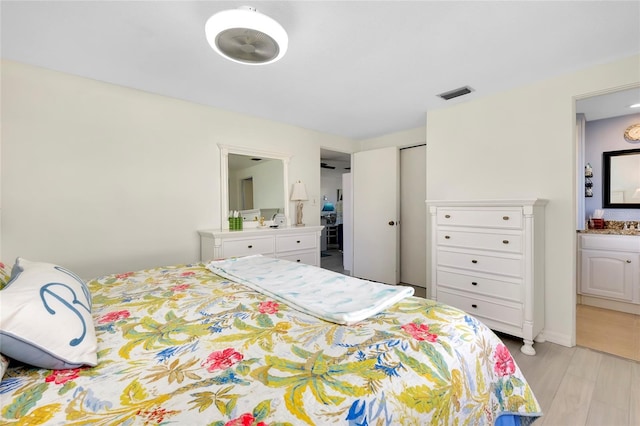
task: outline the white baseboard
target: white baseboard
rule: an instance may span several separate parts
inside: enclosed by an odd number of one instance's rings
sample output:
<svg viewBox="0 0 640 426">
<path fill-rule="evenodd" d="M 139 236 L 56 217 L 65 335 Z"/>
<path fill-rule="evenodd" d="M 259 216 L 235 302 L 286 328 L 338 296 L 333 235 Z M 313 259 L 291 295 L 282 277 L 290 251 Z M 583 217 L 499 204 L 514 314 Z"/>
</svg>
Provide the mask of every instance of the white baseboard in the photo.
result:
<svg viewBox="0 0 640 426">
<path fill-rule="evenodd" d="M 543 334 L 545 341 L 550 342 L 564 346 L 571 347 L 575 346 L 575 342 L 572 342 L 571 334 L 569 335 L 548 330 L 545 329 L 542 334 Z"/>
<path fill-rule="evenodd" d="M 606 299 L 584 295 L 579 298 L 579 303 L 585 305 L 606 309 L 618 311 L 636 315 L 640 315 L 640 305 L 625 302 Z"/>
</svg>

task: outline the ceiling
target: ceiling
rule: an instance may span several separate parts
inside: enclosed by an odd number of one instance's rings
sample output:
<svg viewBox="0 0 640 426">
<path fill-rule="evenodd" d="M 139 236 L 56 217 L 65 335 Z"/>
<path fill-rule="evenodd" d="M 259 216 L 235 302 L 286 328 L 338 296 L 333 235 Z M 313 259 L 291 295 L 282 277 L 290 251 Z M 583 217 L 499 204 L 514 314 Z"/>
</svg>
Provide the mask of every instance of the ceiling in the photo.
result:
<svg viewBox="0 0 640 426">
<path fill-rule="evenodd" d="M 425 125 L 426 110 L 448 106 L 547 78 L 640 53 L 640 1 L 493 2 L 419 1 L 14 1 L 1 0 L 1 57 L 60 71 L 358 140 Z M 281 23 L 289 35 L 289 49 L 284 59 L 266 66 L 244 66 L 219 57 L 205 41 L 204 24 L 213 13 L 250 4 Z M 435 95 L 466 85 L 475 89 L 471 94 L 446 102 Z"/>
<path fill-rule="evenodd" d="M 633 114 L 640 114 L 640 107 L 630 108 L 631 105 L 640 105 L 640 87 L 636 87 L 630 89 L 617 91 L 613 92 L 581 99 L 576 102 L 576 112 L 584 114 L 587 121 L 591 121 Z"/>
</svg>

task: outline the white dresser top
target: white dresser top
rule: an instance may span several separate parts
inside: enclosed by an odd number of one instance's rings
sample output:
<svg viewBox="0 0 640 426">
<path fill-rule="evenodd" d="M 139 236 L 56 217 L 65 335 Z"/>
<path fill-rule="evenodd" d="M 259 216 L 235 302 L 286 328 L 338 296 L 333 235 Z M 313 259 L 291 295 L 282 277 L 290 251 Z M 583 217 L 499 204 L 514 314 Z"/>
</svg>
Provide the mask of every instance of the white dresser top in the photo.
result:
<svg viewBox="0 0 640 426">
<path fill-rule="evenodd" d="M 549 200 L 536 198 L 530 199 L 504 199 L 482 200 L 426 200 L 426 203 L 431 206 L 455 206 L 488 207 L 496 207 L 503 206 L 501 207 L 516 206 L 543 206 L 547 204 Z"/>
<path fill-rule="evenodd" d="M 298 227 L 294 226 L 288 227 L 271 228 L 267 226 L 263 228 L 249 228 L 238 231 L 231 231 L 227 229 L 214 229 L 198 230 L 199 236 L 222 237 L 220 236 L 233 237 L 241 237 L 246 236 L 248 237 L 257 236 L 280 235 L 287 234 L 320 232 L 325 226 L 306 226 Z"/>
</svg>

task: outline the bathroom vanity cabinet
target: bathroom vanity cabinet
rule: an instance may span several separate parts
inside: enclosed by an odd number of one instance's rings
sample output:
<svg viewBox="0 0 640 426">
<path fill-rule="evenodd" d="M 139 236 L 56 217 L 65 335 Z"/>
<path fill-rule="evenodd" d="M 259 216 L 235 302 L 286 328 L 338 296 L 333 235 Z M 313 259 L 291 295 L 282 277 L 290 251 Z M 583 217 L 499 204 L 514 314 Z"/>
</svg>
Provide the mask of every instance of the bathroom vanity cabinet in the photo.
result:
<svg viewBox="0 0 640 426">
<path fill-rule="evenodd" d="M 640 304 L 640 236 L 623 235 L 579 234 L 578 244 L 579 250 L 579 294 L 586 296 L 593 296 L 614 301 L 635 304 Z M 608 308 L 615 309 L 614 305 Z M 600 307 L 608 307 L 601 304 Z"/>
</svg>

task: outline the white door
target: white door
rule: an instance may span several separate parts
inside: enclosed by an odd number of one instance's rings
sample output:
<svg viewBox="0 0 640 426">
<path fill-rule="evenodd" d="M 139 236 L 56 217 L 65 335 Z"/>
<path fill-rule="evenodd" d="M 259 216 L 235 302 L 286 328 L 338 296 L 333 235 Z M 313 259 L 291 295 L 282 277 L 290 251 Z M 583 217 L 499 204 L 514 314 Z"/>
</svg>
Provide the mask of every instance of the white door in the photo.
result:
<svg viewBox="0 0 640 426">
<path fill-rule="evenodd" d="M 427 215 L 426 202 L 426 145 L 400 149 L 400 152 L 400 236 L 400 283 L 426 288 L 427 235 L 426 230 Z"/>
<path fill-rule="evenodd" d="M 390 284 L 398 284 L 399 278 L 399 152 L 397 147 L 386 148 L 359 152 L 353 155 L 352 173 L 353 177 L 353 276 Z"/>
</svg>

